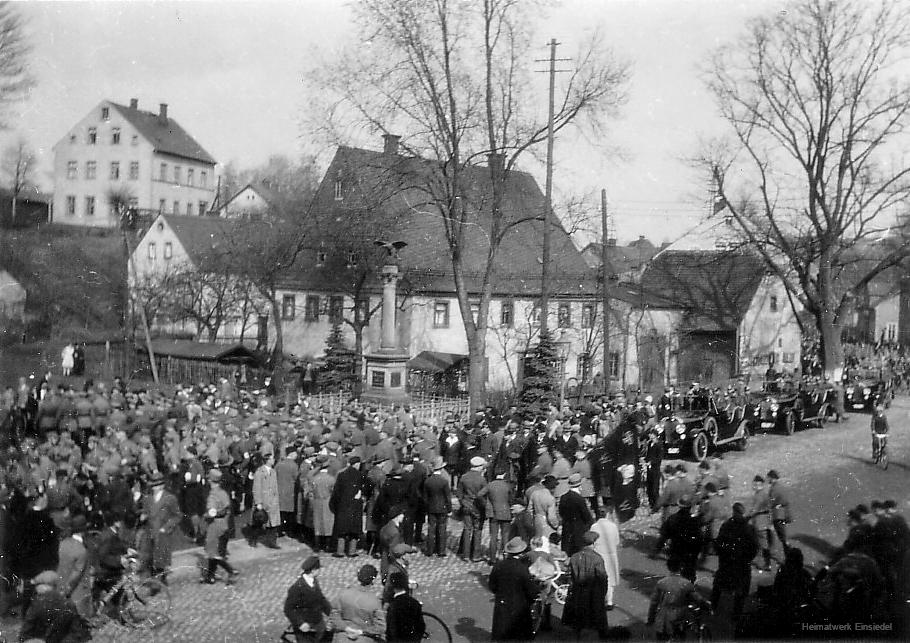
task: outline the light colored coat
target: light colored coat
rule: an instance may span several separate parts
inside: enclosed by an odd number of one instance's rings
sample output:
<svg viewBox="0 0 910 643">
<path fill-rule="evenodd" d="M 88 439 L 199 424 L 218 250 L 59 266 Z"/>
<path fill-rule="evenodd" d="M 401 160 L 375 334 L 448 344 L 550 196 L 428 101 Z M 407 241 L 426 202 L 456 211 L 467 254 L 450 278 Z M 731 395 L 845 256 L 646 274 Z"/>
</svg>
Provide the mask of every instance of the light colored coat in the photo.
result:
<svg viewBox="0 0 910 643">
<path fill-rule="evenodd" d="M 334 515 L 331 511 L 329 505 L 335 480 L 327 471 L 321 471 L 314 476 L 312 483 L 312 493 L 313 527 L 315 536 L 331 536 L 333 531 Z"/>
<path fill-rule="evenodd" d="M 92 578 L 92 571 L 88 561 L 86 548 L 82 542 L 71 536 L 62 540 L 58 547 L 58 562 L 57 573 L 61 580 L 60 591 L 73 601 L 79 614 L 84 618 L 92 617 L 92 602 L 91 598 Z"/>
<path fill-rule="evenodd" d="M 277 474 L 274 469 L 265 465 L 261 465 L 255 472 L 253 482 L 253 499 L 255 504 L 261 504 L 263 508 L 269 515 L 269 520 L 268 527 L 276 527 L 280 525 L 280 510 Z"/>
<path fill-rule="evenodd" d="M 285 458 L 278 463 L 275 468 L 278 480 L 279 506 L 281 512 L 293 512 L 295 509 L 295 494 L 297 479 L 299 472 L 299 468 L 296 462 L 292 459 Z"/>
<path fill-rule="evenodd" d="M 171 564 L 173 534 L 182 520 L 182 516 L 176 496 L 167 491 L 163 491 L 160 498 L 156 503 L 153 490 L 146 497 L 143 505 L 147 518 L 147 525 L 152 543 L 151 562 L 156 569 L 168 569 Z"/>
<path fill-rule="evenodd" d="M 607 604 L 612 604 L 613 593 L 620 579 L 620 567 L 618 555 L 618 550 L 621 546 L 621 541 L 617 524 L 612 520 L 605 518 L 601 518 L 592 525 L 591 530 L 598 534 L 598 538 L 594 544 L 594 550 L 603 558 L 608 577 Z"/>
<path fill-rule="evenodd" d="M 559 525 L 559 519 L 556 501 L 552 493 L 546 487 L 540 487 L 532 492 L 529 499 L 529 505 L 534 521 L 534 533 L 535 537 L 542 537 L 546 543 L 549 537 L 556 529 Z"/>
</svg>

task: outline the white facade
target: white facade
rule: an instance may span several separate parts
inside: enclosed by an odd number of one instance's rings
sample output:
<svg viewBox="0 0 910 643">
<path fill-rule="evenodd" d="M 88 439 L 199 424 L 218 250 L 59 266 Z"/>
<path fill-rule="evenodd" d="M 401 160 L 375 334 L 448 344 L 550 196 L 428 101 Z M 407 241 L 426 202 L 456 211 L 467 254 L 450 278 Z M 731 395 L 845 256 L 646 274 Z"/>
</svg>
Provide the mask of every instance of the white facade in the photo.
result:
<svg viewBox="0 0 910 643">
<path fill-rule="evenodd" d="M 55 223 L 97 227 L 116 227 L 119 223 L 109 203 L 109 192 L 128 193 L 132 208 L 171 213 L 197 215 L 207 211 L 214 199 L 216 181 L 214 165 L 157 151 L 154 142 L 146 138 L 112 102 L 104 100 L 71 128 L 55 145 L 53 218 Z"/>
<path fill-rule="evenodd" d="M 218 210 L 218 216 L 226 218 L 237 218 L 257 214 L 261 214 L 268 210 L 269 204 L 262 194 L 258 191 L 253 186 L 247 185 L 230 199 L 223 207 Z"/>
</svg>

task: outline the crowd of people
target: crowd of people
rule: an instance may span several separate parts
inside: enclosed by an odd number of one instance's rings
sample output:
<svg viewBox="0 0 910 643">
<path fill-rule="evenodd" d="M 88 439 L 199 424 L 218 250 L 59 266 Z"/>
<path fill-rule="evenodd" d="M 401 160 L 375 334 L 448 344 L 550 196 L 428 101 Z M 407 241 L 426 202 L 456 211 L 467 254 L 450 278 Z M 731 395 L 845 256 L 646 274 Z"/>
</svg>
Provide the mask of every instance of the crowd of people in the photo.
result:
<svg viewBox="0 0 910 643">
<path fill-rule="evenodd" d="M 365 589 L 378 577 L 383 585 L 380 609 L 402 608 L 380 620 L 371 610 L 348 607 L 347 629 L 379 628 L 391 640 L 407 640 L 420 625 L 407 615 L 408 558 L 416 554 L 445 558 L 454 552 L 465 560 L 491 564 L 490 587 L 495 596 L 494 640 L 526 640 L 531 606 L 556 574 L 569 584 L 562 622 L 578 632 L 591 628 L 605 638 L 620 570 L 618 524 L 636 514 L 642 485 L 651 510 L 662 514 L 660 548 L 666 550 L 671 580 L 659 584 L 652 615 L 659 632 L 669 635 L 675 625 L 673 606 L 684 598 L 699 559 L 716 553 L 720 562 L 711 603 L 727 592 L 734 595 L 734 616 L 741 615 L 752 558 L 761 553 L 761 569 L 769 570 L 775 535 L 791 567 L 799 556 L 786 542 L 787 492 L 774 471 L 755 479 L 755 498 L 749 507 L 727 500 L 728 478 L 720 459 L 701 464 L 695 477 L 685 464 L 665 466 L 657 422 L 663 402 L 641 395 L 585 404 L 576 409 L 551 407 L 546 414 L 528 418 L 513 407 L 501 413 L 490 407 L 469 417 L 416 418 L 407 405 L 384 410 L 351 400 L 340 408 L 315 407 L 303 393 L 289 407 L 265 391 L 244 391 L 231 381 L 180 386 L 170 393 L 129 389 L 118 377 L 112 382 L 56 383 L 50 373 L 37 381 L 24 378 L 3 394 L 0 410 L 0 548 L 0 615 L 17 610 L 30 631 L 90 619 L 97 596 L 116 587 L 123 573 L 123 556 L 136 554 L 147 572 L 167 581 L 174 546 L 181 541 L 203 543 L 206 559 L 200 582 L 234 582 L 238 572 L 229 563 L 229 538 L 242 533 L 251 546 L 279 547 L 278 536 L 293 537 L 334 558 L 369 554 L 380 561 L 374 576 L 366 567 L 358 581 Z M 306 564 L 284 608 L 299 640 L 312 640 L 328 627 L 319 597 L 317 559 Z M 464 525 L 456 545 L 449 544 L 450 517 Z M 543 628 L 550 626 L 549 597 L 543 596 Z M 889 579 L 892 596 L 901 592 L 903 577 Z"/>
</svg>

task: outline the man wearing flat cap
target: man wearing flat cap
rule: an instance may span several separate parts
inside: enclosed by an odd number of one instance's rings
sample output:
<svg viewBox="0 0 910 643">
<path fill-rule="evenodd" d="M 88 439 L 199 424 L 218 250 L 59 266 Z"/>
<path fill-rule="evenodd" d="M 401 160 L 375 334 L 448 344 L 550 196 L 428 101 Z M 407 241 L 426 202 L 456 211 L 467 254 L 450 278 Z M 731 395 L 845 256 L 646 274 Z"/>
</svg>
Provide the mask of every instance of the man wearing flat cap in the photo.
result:
<svg viewBox="0 0 910 643">
<path fill-rule="evenodd" d="M 327 629 L 326 617 L 330 615 L 332 607 L 320 588 L 317 578 L 321 565 L 319 557 L 311 554 L 303 563 L 301 567 L 302 573 L 296 582 L 289 588 L 285 602 L 283 612 L 292 625 L 297 643 L 320 643 Z"/>
<path fill-rule="evenodd" d="M 456 495 L 459 499 L 464 527 L 462 537 L 461 558 L 475 562 L 481 559 L 481 539 L 484 520 L 485 504 L 480 496 L 481 492 L 486 486 L 486 480 L 483 474 L 486 462 L 482 457 L 476 456 L 470 459 L 470 470 L 459 478 Z"/>
</svg>

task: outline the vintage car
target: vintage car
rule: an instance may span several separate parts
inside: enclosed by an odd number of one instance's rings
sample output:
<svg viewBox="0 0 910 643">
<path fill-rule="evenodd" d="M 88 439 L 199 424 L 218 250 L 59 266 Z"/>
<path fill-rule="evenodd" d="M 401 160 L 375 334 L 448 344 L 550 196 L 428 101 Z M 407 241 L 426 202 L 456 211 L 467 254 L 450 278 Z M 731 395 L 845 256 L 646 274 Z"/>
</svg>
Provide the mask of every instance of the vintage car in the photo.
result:
<svg viewBox="0 0 910 643">
<path fill-rule="evenodd" d="M 856 412 L 872 411 L 877 404 L 881 403 L 888 409 L 893 398 L 893 390 L 890 375 L 880 369 L 866 369 L 852 369 L 848 371 L 844 387 L 844 394 L 845 398 L 844 405 L 846 410 Z"/>
<path fill-rule="evenodd" d="M 835 393 L 832 387 L 821 385 L 800 385 L 787 381 L 781 382 L 765 382 L 760 392 L 753 393 L 753 431 L 762 430 L 782 431 L 790 436 L 797 430 L 814 426 L 820 427 L 829 419 L 835 415 Z"/>
<path fill-rule="evenodd" d="M 680 398 L 674 412 L 662 422 L 666 458 L 681 458 L 690 456 L 699 461 L 704 460 L 713 449 L 726 444 L 730 444 L 740 450 L 746 449 L 748 443 L 750 422 L 746 407 L 727 404 L 722 400 L 723 410 L 719 407 L 714 395 L 705 390 L 695 394 L 688 394 Z"/>
</svg>

